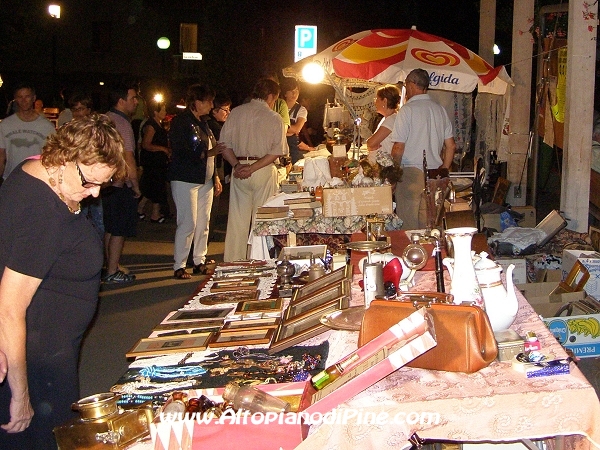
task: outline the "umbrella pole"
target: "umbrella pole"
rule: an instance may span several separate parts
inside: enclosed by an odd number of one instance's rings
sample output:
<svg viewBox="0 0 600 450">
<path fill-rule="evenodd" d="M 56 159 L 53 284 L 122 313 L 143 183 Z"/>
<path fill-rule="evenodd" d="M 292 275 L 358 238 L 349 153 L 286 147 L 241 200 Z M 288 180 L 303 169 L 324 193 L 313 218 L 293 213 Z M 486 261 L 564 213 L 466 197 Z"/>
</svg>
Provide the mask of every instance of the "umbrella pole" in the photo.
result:
<svg viewBox="0 0 600 450">
<path fill-rule="evenodd" d="M 326 71 L 325 70 L 325 74 L 329 82 L 333 87 L 343 105 L 344 105 L 349 112 L 352 118 L 354 125 L 354 136 L 352 146 L 353 147 L 352 158 L 354 160 L 358 160 L 359 148 L 358 144 L 359 138 L 359 127 L 362 120 L 357 114 L 353 107 L 349 103 L 343 91 L 341 84 L 336 81 L 331 75 L 331 74 Z"/>
</svg>

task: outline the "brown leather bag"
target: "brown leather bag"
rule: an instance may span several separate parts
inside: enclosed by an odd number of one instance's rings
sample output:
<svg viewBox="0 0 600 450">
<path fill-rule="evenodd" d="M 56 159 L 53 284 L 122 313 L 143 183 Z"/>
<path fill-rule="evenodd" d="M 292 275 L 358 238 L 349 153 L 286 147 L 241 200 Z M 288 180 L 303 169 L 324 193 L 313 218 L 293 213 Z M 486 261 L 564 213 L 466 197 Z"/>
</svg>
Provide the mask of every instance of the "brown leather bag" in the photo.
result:
<svg viewBox="0 0 600 450">
<path fill-rule="evenodd" d="M 426 306 L 433 319 L 437 346 L 414 359 L 408 366 L 418 368 L 456 372 L 473 373 L 487 366 L 497 357 L 498 351 L 497 344 L 487 315 L 480 307 L 434 302 L 445 294 L 412 292 L 405 295 L 400 295 L 399 300 L 374 300 L 366 310 L 359 335 L 359 348 L 401 320 L 407 317 L 419 307 Z"/>
</svg>

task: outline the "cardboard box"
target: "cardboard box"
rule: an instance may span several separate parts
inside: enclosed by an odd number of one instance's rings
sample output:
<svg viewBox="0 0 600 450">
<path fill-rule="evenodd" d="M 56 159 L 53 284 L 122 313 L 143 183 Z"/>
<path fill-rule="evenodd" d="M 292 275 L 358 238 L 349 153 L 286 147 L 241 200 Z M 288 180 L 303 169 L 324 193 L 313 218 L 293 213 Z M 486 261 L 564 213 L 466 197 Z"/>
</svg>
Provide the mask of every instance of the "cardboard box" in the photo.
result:
<svg viewBox="0 0 600 450">
<path fill-rule="evenodd" d="M 337 217 L 363 215 L 378 214 L 393 214 L 392 201 L 392 190 L 390 185 L 383 186 L 348 188 L 331 188 L 323 189 L 323 216 L 328 217 Z"/>
<path fill-rule="evenodd" d="M 563 250 L 562 261 L 562 278 L 565 279 L 578 258 L 589 272 L 590 277 L 584 287 L 586 293 L 600 300 L 600 254 L 594 251 L 570 250 Z"/>
<path fill-rule="evenodd" d="M 519 213 L 524 214 L 523 220 L 519 221 L 518 224 L 520 227 L 529 228 L 535 228 L 537 223 L 536 220 L 536 209 L 532 206 L 513 206 L 512 210 Z M 498 230 L 499 231 L 501 230 L 500 219 L 500 214 L 482 214 L 483 224 L 485 227 Z"/>
<path fill-rule="evenodd" d="M 549 295 L 555 287 L 559 284 L 555 282 L 545 282 L 543 283 L 532 283 L 517 285 L 533 308 L 535 312 L 541 315 L 543 321 L 560 344 L 569 349 L 577 356 L 581 358 L 600 356 L 600 314 L 586 314 L 566 316 L 556 316 L 557 312 L 570 303 L 586 299 L 585 292 L 578 292 Z M 587 301 L 595 301 L 587 297 Z"/>
<path fill-rule="evenodd" d="M 239 449 L 242 441 L 244 450 L 290 450 L 298 446 L 306 436 L 308 427 L 305 419 L 314 414 L 319 416 L 330 411 L 436 345 L 431 319 L 425 308 L 421 308 L 351 354 L 360 356 L 358 361 L 351 366 L 335 381 L 320 391 L 315 391 L 310 382 L 257 385 L 258 388 L 277 396 L 299 396 L 299 413 L 287 413 L 284 418 L 272 418 L 270 423 L 254 421 L 241 415 L 240 420 L 232 422 L 232 418 L 222 419 L 213 419 L 206 424 L 196 420 L 161 421 L 160 412 L 150 427 L 154 450 L 190 450 L 210 448 L 216 448 L 220 450 Z M 205 395 L 215 401 L 221 401 L 222 389 L 209 389 L 189 392 L 194 396 Z"/>
<path fill-rule="evenodd" d="M 510 264 L 514 264 L 515 268 L 513 270 L 513 282 L 516 284 L 523 284 L 528 282 L 527 277 L 526 258 L 496 258 L 496 262 L 503 268 L 503 272 L 506 273 L 507 269 Z"/>
</svg>

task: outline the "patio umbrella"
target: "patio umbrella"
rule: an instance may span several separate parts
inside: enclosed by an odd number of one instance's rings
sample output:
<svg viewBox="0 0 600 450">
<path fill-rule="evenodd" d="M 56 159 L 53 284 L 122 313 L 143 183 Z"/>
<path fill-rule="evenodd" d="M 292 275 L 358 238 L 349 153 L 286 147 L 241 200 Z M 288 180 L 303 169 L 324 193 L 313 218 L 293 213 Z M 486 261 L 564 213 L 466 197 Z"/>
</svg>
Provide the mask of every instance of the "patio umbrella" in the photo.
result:
<svg viewBox="0 0 600 450">
<path fill-rule="evenodd" d="M 368 30 L 352 35 L 334 44 L 322 52 L 306 58 L 283 70 L 284 75 L 303 79 L 302 70 L 308 62 L 317 62 L 332 76 L 342 79 L 345 84 L 381 84 L 402 82 L 411 70 L 418 68 L 426 69 L 430 75 L 430 88 L 467 93 L 478 87 L 479 91 L 503 94 L 511 81 L 503 65 L 494 68 L 479 56 L 461 45 L 449 40 L 416 30 L 412 29 L 390 29 Z"/>
</svg>

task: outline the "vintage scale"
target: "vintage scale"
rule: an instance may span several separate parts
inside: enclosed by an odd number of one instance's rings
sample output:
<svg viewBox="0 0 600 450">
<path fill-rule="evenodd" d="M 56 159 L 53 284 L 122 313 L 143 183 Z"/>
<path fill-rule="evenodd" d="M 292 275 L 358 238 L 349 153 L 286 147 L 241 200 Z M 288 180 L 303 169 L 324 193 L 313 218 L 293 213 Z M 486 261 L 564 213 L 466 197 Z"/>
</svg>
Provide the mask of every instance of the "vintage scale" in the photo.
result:
<svg viewBox="0 0 600 450">
<path fill-rule="evenodd" d="M 53 429 L 59 450 L 86 449 L 102 450 L 107 449 L 116 450 L 123 449 L 140 439 L 149 435 L 150 425 L 154 417 L 153 409 L 149 403 L 133 410 L 123 410 L 116 405 L 121 395 L 113 393 L 101 393 L 84 398 L 73 404 L 71 408 L 78 411 L 81 416 Z"/>
</svg>

